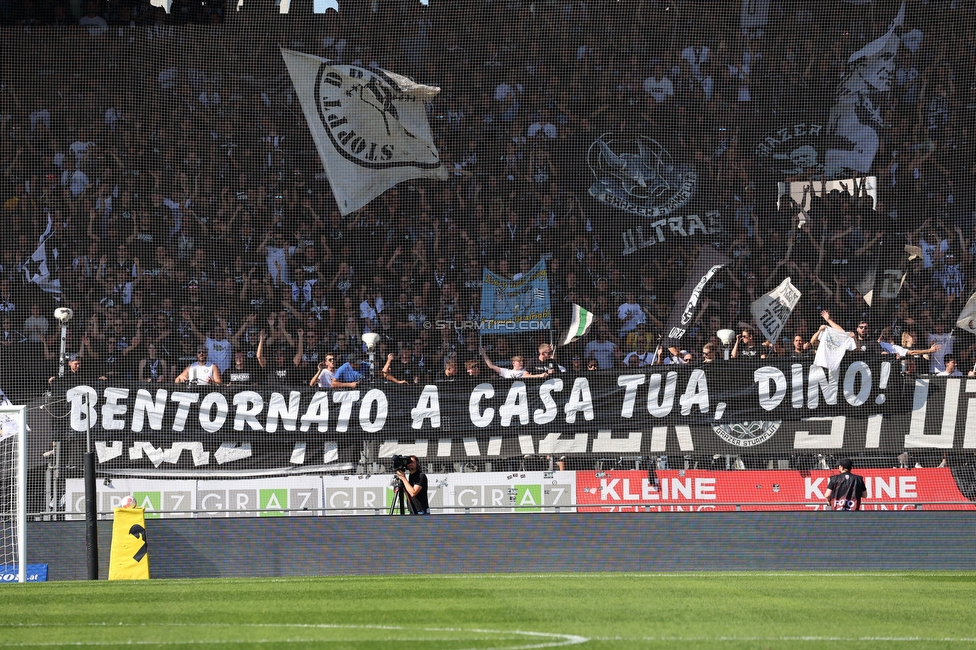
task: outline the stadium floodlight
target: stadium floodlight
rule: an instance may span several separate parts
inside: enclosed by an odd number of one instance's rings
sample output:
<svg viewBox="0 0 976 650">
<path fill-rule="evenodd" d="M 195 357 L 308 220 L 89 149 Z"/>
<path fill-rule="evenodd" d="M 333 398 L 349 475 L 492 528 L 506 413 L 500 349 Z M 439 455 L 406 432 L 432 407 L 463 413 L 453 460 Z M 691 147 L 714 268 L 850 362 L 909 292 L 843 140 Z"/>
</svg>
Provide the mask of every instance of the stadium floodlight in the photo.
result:
<svg viewBox="0 0 976 650">
<path fill-rule="evenodd" d="M 66 348 L 67 338 L 67 324 L 73 317 L 73 309 L 62 307 L 54 310 L 54 317 L 61 325 L 58 371 L 58 376 L 63 378 L 65 371 Z"/>
<path fill-rule="evenodd" d="M 722 343 L 723 345 L 728 346 L 731 344 L 732 339 L 735 335 L 734 330 L 728 329 L 721 329 L 716 332 L 716 335 Z"/>
<path fill-rule="evenodd" d="M 369 361 L 370 378 L 375 380 L 375 364 L 374 360 L 375 352 L 375 348 L 380 338 L 380 335 L 374 332 L 363 333 L 361 338 L 367 349 Z"/>
<path fill-rule="evenodd" d="M 735 335 L 735 331 L 730 329 L 721 329 L 716 332 L 716 335 L 723 344 L 724 352 L 724 359 L 729 360 L 729 348 Z"/>
<path fill-rule="evenodd" d="M 373 332 L 362 334 L 362 340 L 367 347 L 367 350 L 373 350 L 379 341 L 380 335 Z"/>
</svg>

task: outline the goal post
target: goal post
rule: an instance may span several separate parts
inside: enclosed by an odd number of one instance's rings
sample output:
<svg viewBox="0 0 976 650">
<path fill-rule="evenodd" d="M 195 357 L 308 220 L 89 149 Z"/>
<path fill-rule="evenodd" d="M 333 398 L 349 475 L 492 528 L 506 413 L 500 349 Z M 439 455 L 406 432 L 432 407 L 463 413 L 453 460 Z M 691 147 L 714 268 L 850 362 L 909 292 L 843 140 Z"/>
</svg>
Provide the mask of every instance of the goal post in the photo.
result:
<svg viewBox="0 0 976 650">
<path fill-rule="evenodd" d="M 3 481 L 0 514 L 0 554 L 0 563 L 4 566 L 16 567 L 18 582 L 26 582 L 27 568 L 26 522 L 27 518 L 26 479 L 26 407 L 6 404 L 0 406 L 0 469 Z"/>
</svg>

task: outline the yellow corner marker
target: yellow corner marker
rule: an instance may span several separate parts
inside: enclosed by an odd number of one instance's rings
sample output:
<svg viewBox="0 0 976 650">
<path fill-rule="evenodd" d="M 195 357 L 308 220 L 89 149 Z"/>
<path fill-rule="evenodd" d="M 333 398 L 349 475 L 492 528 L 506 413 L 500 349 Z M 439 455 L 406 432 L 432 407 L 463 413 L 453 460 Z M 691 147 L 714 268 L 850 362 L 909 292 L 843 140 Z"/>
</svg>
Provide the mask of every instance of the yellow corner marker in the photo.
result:
<svg viewBox="0 0 976 650">
<path fill-rule="evenodd" d="M 108 580 L 130 580 L 149 579 L 149 568 L 148 545 L 143 508 L 115 508 Z"/>
</svg>

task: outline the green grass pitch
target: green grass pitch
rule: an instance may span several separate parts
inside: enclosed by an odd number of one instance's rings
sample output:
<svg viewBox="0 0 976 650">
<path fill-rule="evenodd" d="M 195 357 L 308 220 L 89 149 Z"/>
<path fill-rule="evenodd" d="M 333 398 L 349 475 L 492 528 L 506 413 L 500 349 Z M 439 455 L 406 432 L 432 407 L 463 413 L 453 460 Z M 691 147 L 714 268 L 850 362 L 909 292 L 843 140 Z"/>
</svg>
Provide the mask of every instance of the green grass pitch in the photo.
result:
<svg viewBox="0 0 976 650">
<path fill-rule="evenodd" d="M 768 573 L 503 574 L 499 575 L 166 580 L 134 582 L 63 582 L 0 586 L 0 647 L 39 647 L 65 645 L 108 647 L 127 645 L 199 648 L 408 648 L 412 650 L 548 648 L 955 648 L 976 647 L 976 572 L 897 573 Z"/>
</svg>

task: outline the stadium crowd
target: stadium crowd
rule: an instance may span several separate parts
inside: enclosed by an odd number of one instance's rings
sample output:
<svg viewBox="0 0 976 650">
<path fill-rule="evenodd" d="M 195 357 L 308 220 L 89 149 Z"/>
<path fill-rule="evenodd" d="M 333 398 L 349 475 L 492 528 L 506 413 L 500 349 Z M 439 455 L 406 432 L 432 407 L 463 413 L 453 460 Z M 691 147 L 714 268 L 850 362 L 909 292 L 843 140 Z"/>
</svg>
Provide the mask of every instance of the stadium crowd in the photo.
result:
<svg viewBox="0 0 976 650">
<path fill-rule="evenodd" d="M 895 12 L 856 3 L 772 2 L 764 26 L 742 29 L 738 4 L 666 1 L 430 2 L 343 3 L 340 13 L 279 15 L 248 1 L 240 12 L 222 2 L 175 0 L 170 15 L 141 1 L 0 0 L 0 199 L 3 203 L 0 261 L 0 388 L 27 397 L 45 389 L 57 369 L 61 331 L 51 315 L 57 305 L 73 309 L 66 349 L 100 377 L 148 381 L 183 380 L 202 349 L 223 380 L 315 383 L 328 358 L 336 370 L 363 353 L 362 333 L 378 332 L 377 366 L 397 382 L 485 374 L 519 353 L 532 360 L 550 336 L 479 338 L 477 329 L 483 268 L 510 277 L 546 259 L 558 332 L 572 302 L 594 313 L 598 322 L 584 340 L 557 350 L 557 363 L 572 371 L 720 361 L 810 354 L 822 325 L 831 320 L 863 341 L 864 352 L 903 356 L 905 372 L 968 372 L 976 361 L 976 338 L 953 326 L 976 283 L 976 184 L 971 127 L 976 103 L 976 6 L 963 0 L 908 2 L 891 92 L 879 112 L 885 126 L 872 172 L 878 179 L 878 202 L 841 190 L 817 195 L 805 215 L 776 204 L 777 175 L 759 165 L 753 148 L 759 136 L 815 109 L 826 114 L 849 55 L 885 31 Z M 361 66 L 377 65 L 443 88 L 429 109 L 437 146 L 451 173 L 449 181 L 407 181 L 345 218 L 337 209 L 279 52 L 280 45 Z M 681 238 L 621 259 L 601 237 L 586 208 L 579 149 L 585 135 L 615 129 L 653 134 L 699 171 L 721 216 L 722 230 Z M 734 260 L 711 284 L 694 325 L 676 348 L 654 355 L 665 323 L 699 249 L 714 245 Z M 882 310 L 871 310 L 851 282 L 886 241 L 919 247 L 900 294 Z M 748 305 L 788 276 L 803 294 L 782 341 L 758 343 Z M 715 335 L 723 328 L 739 333 L 727 347 Z"/>
</svg>

